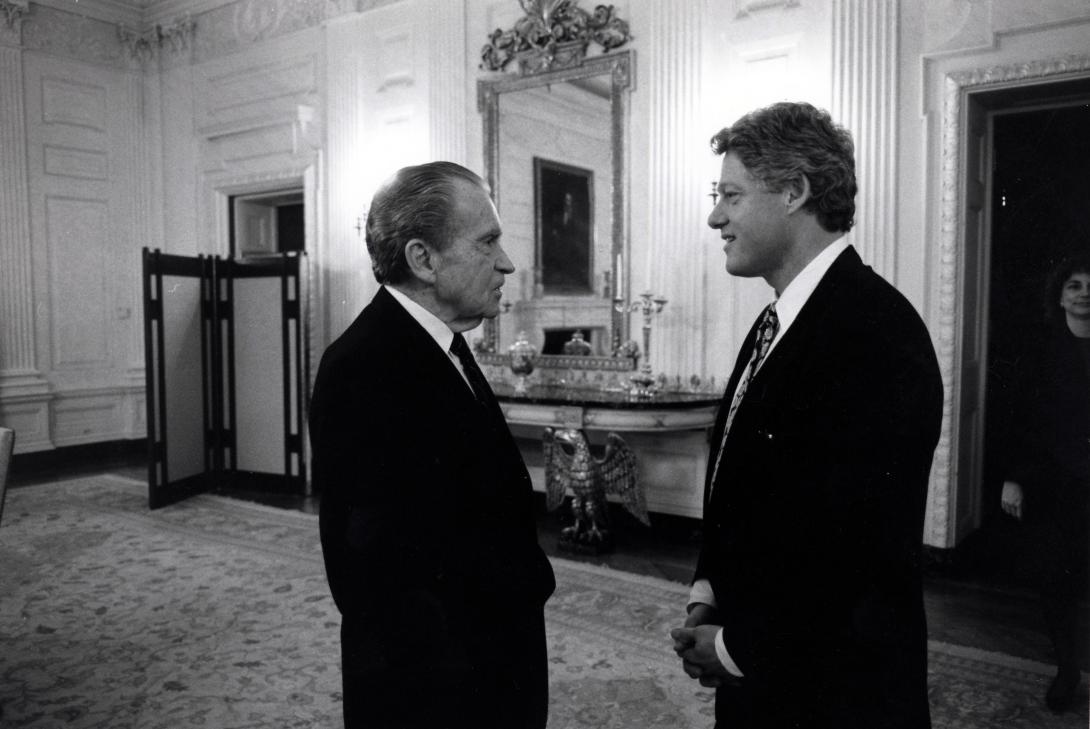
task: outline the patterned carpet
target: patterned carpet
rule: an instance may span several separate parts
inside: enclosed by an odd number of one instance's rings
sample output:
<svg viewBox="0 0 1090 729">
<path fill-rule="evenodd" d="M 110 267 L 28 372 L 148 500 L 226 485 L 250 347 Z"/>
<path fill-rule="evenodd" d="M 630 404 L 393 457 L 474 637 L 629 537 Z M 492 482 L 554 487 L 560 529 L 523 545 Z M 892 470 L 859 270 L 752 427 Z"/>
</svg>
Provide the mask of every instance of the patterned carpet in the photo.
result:
<svg viewBox="0 0 1090 729">
<path fill-rule="evenodd" d="M 146 510 L 143 484 L 128 479 L 104 476 L 9 491 L 0 534 L 0 702 L 3 727 L 210 728 L 340 727 L 337 615 L 325 585 L 314 516 L 204 495 L 154 513 Z M 707 727 L 712 723 L 712 695 L 684 676 L 671 651 L 667 630 L 679 621 L 687 590 L 682 585 L 555 559 L 559 587 L 547 610 L 552 683 L 550 728 Z M 1039 698 L 1052 672 L 1050 666 L 935 642 L 931 652 L 932 703 L 935 727 L 1027 729 L 1088 726 L 1086 711 L 1055 717 L 1043 709 Z"/>
</svg>

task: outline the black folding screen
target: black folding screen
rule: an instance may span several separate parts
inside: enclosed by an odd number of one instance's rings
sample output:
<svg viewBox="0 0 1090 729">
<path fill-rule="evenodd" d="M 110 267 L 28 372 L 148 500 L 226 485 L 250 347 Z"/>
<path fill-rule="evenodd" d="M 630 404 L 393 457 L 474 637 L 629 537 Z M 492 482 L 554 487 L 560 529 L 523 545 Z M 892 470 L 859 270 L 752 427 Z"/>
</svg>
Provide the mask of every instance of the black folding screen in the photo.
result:
<svg viewBox="0 0 1090 729">
<path fill-rule="evenodd" d="M 303 494 L 306 487 L 304 437 L 306 379 L 303 255 L 296 253 L 242 259 L 164 254 L 144 248 L 143 255 L 149 473 L 149 507 L 158 508 L 219 485 Z"/>
</svg>

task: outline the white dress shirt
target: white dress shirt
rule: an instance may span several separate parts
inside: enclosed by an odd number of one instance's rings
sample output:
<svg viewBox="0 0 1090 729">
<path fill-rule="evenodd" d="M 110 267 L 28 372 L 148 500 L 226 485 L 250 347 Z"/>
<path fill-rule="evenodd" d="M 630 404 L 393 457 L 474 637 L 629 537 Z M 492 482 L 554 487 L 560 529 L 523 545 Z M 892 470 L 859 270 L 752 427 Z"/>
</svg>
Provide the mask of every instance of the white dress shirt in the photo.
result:
<svg viewBox="0 0 1090 729">
<path fill-rule="evenodd" d="M 799 313 L 835 260 L 850 245 L 841 237 L 828 246 L 805 266 L 787 286 L 775 302 L 776 313 L 779 320 L 779 329 L 760 365 L 765 362 L 797 317 Z M 694 581 L 690 593 L 689 604 L 702 603 L 713 607 L 717 605 L 714 593 L 708 579 Z M 726 648 L 722 628 L 716 634 L 715 641 L 717 656 L 728 672 L 735 676 L 743 676 L 742 672 L 729 654 Z"/>
</svg>

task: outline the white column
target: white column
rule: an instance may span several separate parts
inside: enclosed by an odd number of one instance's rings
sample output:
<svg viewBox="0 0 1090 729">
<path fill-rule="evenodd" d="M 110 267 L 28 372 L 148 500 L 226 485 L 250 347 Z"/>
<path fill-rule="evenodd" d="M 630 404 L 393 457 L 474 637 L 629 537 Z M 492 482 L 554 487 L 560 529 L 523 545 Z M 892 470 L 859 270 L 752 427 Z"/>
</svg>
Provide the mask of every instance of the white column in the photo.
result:
<svg viewBox="0 0 1090 729">
<path fill-rule="evenodd" d="M 50 385 L 39 370 L 36 352 L 36 330 L 31 242 L 29 183 L 20 18 L 16 15 L 9 21 L 0 14 L 0 424 L 16 430 L 16 453 L 49 449 L 53 447 L 50 431 L 49 403 L 51 399 Z"/>
<path fill-rule="evenodd" d="M 327 22 L 326 119 L 325 246 L 323 278 L 326 331 L 328 339 L 333 340 L 352 322 L 368 299 L 367 283 L 373 281 L 363 235 L 354 228 L 368 201 L 360 198 L 361 167 L 371 161 L 363 157 L 363 117 L 361 107 L 361 26 L 365 22 L 359 14 L 347 14 Z"/>
<path fill-rule="evenodd" d="M 706 341 L 703 318 L 706 286 L 707 252 L 700 235 L 704 225 L 708 179 L 696 171 L 707 167 L 709 130 L 701 128 L 701 48 L 703 3 L 678 3 L 656 0 L 649 12 L 649 36 L 638 44 L 648 52 L 637 56 L 637 87 L 646 88 L 650 97 L 648 199 L 647 243 L 644 252 L 634 251 L 630 261 L 631 299 L 647 288 L 669 300 L 664 311 L 653 318 L 651 338 L 651 364 L 654 371 L 683 377 L 706 371 Z M 639 340 L 642 316 L 632 317 L 632 337 Z"/>
<path fill-rule="evenodd" d="M 7 28 L 0 16 L 0 393 L 9 394 L 14 390 L 45 383 L 36 367 L 33 277 L 30 232 L 29 201 L 22 51 L 19 45 L 19 20 Z"/>
<path fill-rule="evenodd" d="M 899 0 L 871 0 L 867 2 L 852 0 L 833 0 L 833 90 L 832 115 L 852 132 L 856 147 L 856 171 L 859 189 L 856 201 L 856 224 L 848 238 L 868 264 L 891 282 L 896 282 L 896 174 L 895 169 L 897 134 L 896 124 L 898 43 L 897 26 Z"/>
<path fill-rule="evenodd" d="M 430 49 L 429 58 L 429 132 L 432 159 L 447 160 L 479 169 L 479 164 L 467 164 L 467 136 L 466 95 L 465 0 L 429 0 L 426 9 L 431 28 L 427 36 Z"/>
</svg>

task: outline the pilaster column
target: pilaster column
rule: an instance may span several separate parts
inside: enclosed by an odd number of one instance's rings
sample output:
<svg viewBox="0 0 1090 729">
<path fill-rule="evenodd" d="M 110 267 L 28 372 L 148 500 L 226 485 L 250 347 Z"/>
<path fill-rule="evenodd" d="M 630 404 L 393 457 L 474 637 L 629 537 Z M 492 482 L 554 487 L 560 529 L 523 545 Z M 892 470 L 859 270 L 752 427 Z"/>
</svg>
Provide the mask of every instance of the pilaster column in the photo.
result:
<svg viewBox="0 0 1090 729">
<path fill-rule="evenodd" d="M 427 13 L 431 27 L 427 36 L 430 42 L 429 97 L 429 130 L 432 159 L 452 161 L 463 165 L 467 164 L 467 124 L 465 22 L 466 0 L 428 0 Z M 473 169 L 478 164 L 468 164 Z"/>
<path fill-rule="evenodd" d="M 705 308 L 707 249 L 701 236 L 707 211 L 707 176 L 696 171 L 709 167 L 707 140 L 712 132 L 701 125 L 701 50 L 703 3 L 680 3 L 656 0 L 649 11 L 649 37 L 645 39 L 647 53 L 636 58 L 637 86 L 646 86 L 650 98 L 648 200 L 647 240 L 644 252 L 634 251 L 629 264 L 630 299 L 647 289 L 669 300 L 663 312 L 654 317 L 650 344 L 652 370 L 682 377 L 706 371 L 706 342 L 703 318 Z M 637 339 L 642 321 L 632 321 L 631 335 Z M 629 185 L 638 181 L 630 177 Z"/>
<path fill-rule="evenodd" d="M 21 4 L 0 0 L 0 397 L 47 391 L 46 383 L 37 368 L 35 341 L 35 315 L 30 230 L 29 196 L 21 34 Z"/>
<path fill-rule="evenodd" d="M 899 0 L 873 0 L 866 2 L 851 0 L 833 0 L 833 90 L 832 115 L 852 132 L 856 148 L 856 171 L 859 189 L 856 201 L 856 224 L 848 238 L 868 264 L 894 284 L 897 272 L 896 243 L 896 177 L 895 170 L 897 135 L 896 123 L 898 42 L 897 27 Z"/>
<path fill-rule="evenodd" d="M 325 310 L 324 315 L 326 336 L 331 340 L 337 337 L 354 319 L 369 297 L 368 285 L 373 281 L 370 271 L 370 263 L 361 229 L 367 200 L 361 194 L 361 176 L 368 161 L 364 155 L 364 118 L 361 97 L 363 93 L 361 35 L 366 22 L 360 14 L 346 14 L 328 22 L 326 29 L 326 56 L 329 60 L 326 71 L 326 182 L 326 202 L 324 226 L 326 233 L 324 261 Z M 323 350 L 329 341 L 320 344 Z"/>
</svg>

